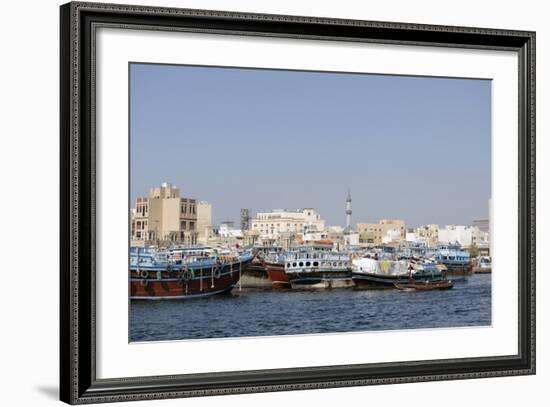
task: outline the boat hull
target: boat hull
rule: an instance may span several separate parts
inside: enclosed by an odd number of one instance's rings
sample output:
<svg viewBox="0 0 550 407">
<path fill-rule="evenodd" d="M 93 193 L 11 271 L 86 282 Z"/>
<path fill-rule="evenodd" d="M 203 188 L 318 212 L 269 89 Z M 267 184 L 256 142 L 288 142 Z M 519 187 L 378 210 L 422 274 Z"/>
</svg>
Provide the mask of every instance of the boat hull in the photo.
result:
<svg viewBox="0 0 550 407">
<path fill-rule="evenodd" d="M 446 272 L 445 272 L 448 277 L 456 277 L 469 276 L 473 274 L 473 265 L 469 263 L 462 263 L 458 264 L 454 263 L 442 263 L 446 268 Z"/>
<path fill-rule="evenodd" d="M 242 288 L 259 289 L 263 289 L 272 288 L 272 283 L 265 267 L 261 262 L 257 260 L 253 260 L 244 270 L 240 282 Z"/>
<path fill-rule="evenodd" d="M 302 276 L 291 278 L 290 281 L 291 288 L 297 290 L 315 290 L 326 289 L 349 288 L 353 287 L 354 285 L 351 275 L 338 277 L 330 276 L 321 276 Z"/>
<path fill-rule="evenodd" d="M 354 286 L 351 272 L 347 270 L 316 270 L 312 271 L 296 272 L 287 273 L 292 289 L 307 290 L 329 289 L 340 288 L 350 288 Z"/>
<path fill-rule="evenodd" d="M 396 288 L 403 291 L 420 291 L 443 290 L 447 290 L 452 289 L 454 285 L 451 280 L 441 281 L 430 281 L 428 280 L 424 282 L 410 282 L 402 284 L 395 284 Z"/>
<path fill-rule="evenodd" d="M 129 270 L 130 300 L 150 300 L 187 299 L 229 293 L 238 283 L 245 266 L 252 260 L 244 261 L 245 262 L 220 265 L 216 267 L 196 268 L 192 271 L 183 269 L 163 270 L 152 269 L 148 270 Z"/>
<path fill-rule="evenodd" d="M 395 289 L 397 284 L 406 284 L 411 281 L 416 282 L 423 282 L 427 281 L 438 282 L 447 280 L 443 272 L 433 272 L 435 273 L 427 272 L 423 273 L 421 272 L 413 274 L 412 277 L 408 274 L 390 275 L 384 275 L 368 273 L 362 272 L 364 273 L 353 272 L 352 276 L 356 289 Z"/>
<path fill-rule="evenodd" d="M 371 274 L 361 273 L 353 273 L 352 278 L 356 288 L 359 289 L 394 289 L 396 284 L 406 283 L 409 279 L 409 275 L 399 276 L 383 276 Z"/>
<path fill-rule="evenodd" d="M 266 271 L 272 284 L 273 288 L 280 289 L 289 288 L 291 287 L 288 275 L 285 272 L 284 263 L 273 263 L 265 262 Z"/>
<path fill-rule="evenodd" d="M 489 274 L 492 272 L 492 268 L 490 267 L 474 267 L 473 272 L 473 273 L 478 274 Z"/>
</svg>

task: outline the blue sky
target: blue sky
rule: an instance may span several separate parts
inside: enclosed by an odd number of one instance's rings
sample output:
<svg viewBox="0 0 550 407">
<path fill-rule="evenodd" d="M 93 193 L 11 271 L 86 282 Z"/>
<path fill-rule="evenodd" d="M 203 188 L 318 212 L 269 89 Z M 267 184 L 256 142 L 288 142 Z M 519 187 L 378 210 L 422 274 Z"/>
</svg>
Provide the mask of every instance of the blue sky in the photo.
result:
<svg viewBox="0 0 550 407">
<path fill-rule="evenodd" d="M 240 208 L 249 208 L 253 213 L 273 209 L 315 207 L 329 225 L 345 225 L 345 199 L 349 187 L 353 200 L 353 223 L 377 221 L 381 218 L 400 218 L 412 227 L 428 223 L 449 224 L 469 224 L 474 218 L 487 217 L 491 185 L 491 81 L 485 80 L 436 78 L 380 75 L 139 64 L 131 64 L 130 196 L 132 207 L 137 196 L 146 196 L 150 188 L 165 181 L 181 187 L 182 195 L 212 202 L 214 222 L 238 220 Z"/>
</svg>

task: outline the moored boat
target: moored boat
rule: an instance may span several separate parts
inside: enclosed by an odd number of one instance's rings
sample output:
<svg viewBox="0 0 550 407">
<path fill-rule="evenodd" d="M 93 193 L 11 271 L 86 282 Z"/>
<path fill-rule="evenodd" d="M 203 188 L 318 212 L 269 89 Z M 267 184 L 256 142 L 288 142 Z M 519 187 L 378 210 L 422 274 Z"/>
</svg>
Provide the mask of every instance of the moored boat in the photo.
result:
<svg viewBox="0 0 550 407">
<path fill-rule="evenodd" d="M 436 253 L 434 257 L 435 260 L 446 267 L 446 275 L 452 278 L 456 276 L 470 276 L 473 272 L 473 266 L 470 260 L 470 255 L 468 252 L 456 247 L 449 246 L 440 248 Z"/>
<path fill-rule="evenodd" d="M 242 288 L 261 289 L 273 288 L 273 284 L 268 273 L 266 265 L 263 259 L 265 257 L 270 253 L 281 253 L 283 248 L 276 246 L 257 246 L 253 248 L 255 255 L 254 259 L 245 267 L 241 277 L 240 283 Z"/>
<path fill-rule="evenodd" d="M 288 276 L 292 289 L 313 289 L 344 288 L 353 287 L 353 281 L 351 277 L 350 259 L 348 255 L 327 251 L 302 250 L 288 254 L 285 259 L 285 272 Z"/>
<path fill-rule="evenodd" d="M 131 248 L 130 253 L 129 281 L 130 285 L 130 299 L 134 300 L 143 299 L 149 300 L 182 299 L 201 297 L 230 292 L 239 281 L 244 267 L 250 263 L 254 256 L 250 250 L 241 253 L 234 251 L 222 251 L 206 247 L 191 247 L 189 248 L 174 248 L 162 250 Z"/>
<path fill-rule="evenodd" d="M 288 276 L 285 272 L 285 257 L 284 253 L 276 252 L 271 252 L 273 253 L 268 253 L 265 257 L 261 258 L 262 263 L 272 284 L 273 288 L 279 289 L 290 288 L 290 284 Z"/>
<path fill-rule="evenodd" d="M 411 281 L 404 283 L 396 283 L 394 284 L 397 289 L 404 291 L 419 291 L 442 290 L 447 290 L 453 288 L 454 284 L 451 280 L 431 281 L 432 280 L 418 281 L 411 280 Z"/>
<path fill-rule="evenodd" d="M 438 281 L 442 280 L 444 276 L 444 272 L 433 262 L 417 260 L 418 261 L 408 261 L 404 259 L 392 260 L 386 258 L 379 260 L 375 258 L 366 257 L 352 260 L 352 278 L 357 289 L 394 289 L 396 284 L 403 284 L 411 281 L 419 281 L 423 280 Z"/>
<path fill-rule="evenodd" d="M 480 256 L 476 261 L 474 265 L 473 272 L 477 274 L 491 273 L 492 271 L 492 265 L 491 258 L 488 256 Z"/>
</svg>

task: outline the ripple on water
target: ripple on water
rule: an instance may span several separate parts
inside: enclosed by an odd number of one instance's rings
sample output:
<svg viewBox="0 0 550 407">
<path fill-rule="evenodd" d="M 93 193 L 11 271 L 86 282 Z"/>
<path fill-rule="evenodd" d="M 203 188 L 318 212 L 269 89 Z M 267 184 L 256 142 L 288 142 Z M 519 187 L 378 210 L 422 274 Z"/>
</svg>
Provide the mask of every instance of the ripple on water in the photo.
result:
<svg viewBox="0 0 550 407">
<path fill-rule="evenodd" d="M 473 275 L 467 282 L 456 284 L 452 290 L 425 292 L 402 292 L 394 290 L 362 291 L 349 289 L 318 291 L 249 291 L 192 300 L 172 301 L 132 301 L 130 309 L 130 341 L 144 341 L 280 335 L 375 330 L 484 326 L 491 324 L 491 275 Z"/>
</svg>

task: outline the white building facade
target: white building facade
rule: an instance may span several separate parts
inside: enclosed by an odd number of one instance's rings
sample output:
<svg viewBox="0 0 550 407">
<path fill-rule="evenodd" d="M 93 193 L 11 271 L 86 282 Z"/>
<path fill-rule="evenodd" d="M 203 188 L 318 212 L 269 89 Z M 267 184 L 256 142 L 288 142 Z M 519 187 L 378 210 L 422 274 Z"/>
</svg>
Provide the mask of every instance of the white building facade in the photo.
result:
<svg viewBox="0 0 550 407">
<path fill-rule="evenodd" d="M 276 239 L 284 236 L 320 232 L 324 231 L 325 227 L 325 222 L 313 208 L 306 208 L 297 210 L 274 210 L 270 212 L 263 212 L 257 213 L 255 218 L 252 219 L 251 230 L 260 236 L 260 238 L 269 239 Z"/>
<path fill-rule="evenodd" d="M 477 246 L 485 246 L 489 244 L 489 233 L 485 232 L 474 226 L 452 225 L 446 225 L 445 228 L 439 228 L 439 242 L 449 244 L 458 244 L 463 247 L 470 247 L 473 243 Z"/>
</svg>

